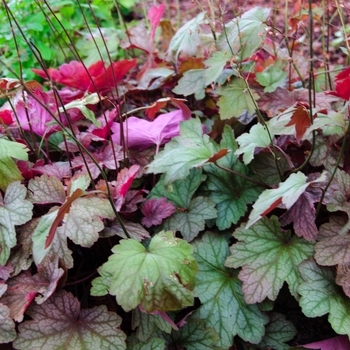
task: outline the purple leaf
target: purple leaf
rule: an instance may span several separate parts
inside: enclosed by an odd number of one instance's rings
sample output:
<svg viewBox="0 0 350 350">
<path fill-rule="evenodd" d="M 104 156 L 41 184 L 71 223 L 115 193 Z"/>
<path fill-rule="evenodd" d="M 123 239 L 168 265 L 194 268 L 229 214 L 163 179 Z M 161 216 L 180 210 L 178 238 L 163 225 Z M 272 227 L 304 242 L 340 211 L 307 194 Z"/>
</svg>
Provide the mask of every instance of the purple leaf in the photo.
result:
<svg viewBox="0 0 350 350">
<path fill-rule="evenodd" d="M 165 196 L 160 198 L 153 198 L 145 202 L 142 207 L 141 211 L 146 216 L 142 220 L 142 224 L 147 227 L 151 227 L 153 225 L 160 225 L 164 219 L 170 216 L 175 212 L 176 212 L 176 208 L 171 202 L 167 202 Z"/>
<path fill-rule="evenodd" d="M 159 115 L 155 120 L 151 122 L 134 117 L 128 118 L 127 123 L 123 122 L 123 127 L 125 138 L 128 142 L 128 147 L 133 148 L 137 148 L 141 150 L 148 148 L 155 145 L 159 148 L 159 146 L 167 142 L 172 138 L 179 135 L 179 127 L 181 121 L 188 119 L 188 115 L 184 115 L 183 111 L 177 110 L 165 114 Z M 120 123 L 113 123 L 111 130 L 115 133 L 112 136 L 113 141 L 118 144 L 121 144 L 120 135 Z"/>
<path fill-rule="evenodd" d="M 321 341 L 308 344 L 302 345 L 303 348 L 311 349 L 330 350 L 350 350 L 350 345 L 348 337 L 344 335 L 340 336 L 339 336 Z"/>
</svg>

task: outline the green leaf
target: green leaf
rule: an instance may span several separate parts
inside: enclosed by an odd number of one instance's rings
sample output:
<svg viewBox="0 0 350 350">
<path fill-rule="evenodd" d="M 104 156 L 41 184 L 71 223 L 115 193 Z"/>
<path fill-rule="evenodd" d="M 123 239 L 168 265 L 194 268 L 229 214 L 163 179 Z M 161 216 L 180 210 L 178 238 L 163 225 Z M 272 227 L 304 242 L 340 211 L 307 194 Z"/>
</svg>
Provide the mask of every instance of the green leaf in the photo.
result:
<svg viewBox="0 0 350 350">
<path fill-rule="evenodd" d="M 25 186 L 21 185 L 19 181 L 15 181 L 8 185 L 4 199 L 0 192 L 0 265 L 5 266 L 10 254 L 10 249 L 16 245 L 16 234 L 15 225 L 20 225 L 24 224 L 32 218 L 32 214 L 33 204 L 25 199 L 27 191 Z"/>
<path fill-rule="evenodd" d="M 249 114 L 253 114 L 255 111 L 255 106 L 254 102 L 252 98 L 257 99 L 258 95 L 252 91 L 251 92 L 252 96 L 250 95 L 246 85 L 242 78 L 233 77 L 229 83 L 221 87 L 216 90 L 220 96 L 218 103 L 220 115 L 221 120 L 229 119 L 233 117 L 239 118 L 242 113 L 247 110 Z"/>
<path fill-rule="evenodd" d="M 78 108 L 86 118 L 90 120 L 95 126 L 99 127 L 101 126 L 99 121 L 97 120 L 93 111 L 86 107 L 86 105 L 99 103 L 101 100 L 97 93 L 92 93 L 80 99 L 77 99 L 67 104 L 62 107 L 59 108 L 59 112 L 62 113 L 66 110 L 74 108 Z"/>
<path fill-rule="evenodd" d="M 237 276 L 238 272 L 224 267 L 224 263 L 226 258 L 229 253 L 228 245 L 224 238 L 211 233 L 205 233 L 201 240 L 195 240 L 193 244 L 194 248 L 194 255 L 198 262 L 199 271 L 197 275 L 197 283 L 195 291 L 202 304 L 198 310 L 193 315 L 194 318 L 199 318 L 205 321 L 207 327 L 213 327 L 220 337 L 217 345 L 227 350 L 233 343 L 233 338 L 236 334 L 246 341 L 256 344 L 260 342 L 264 333 L 264 326 L 268 321 L 267 317 L 261 313 L 257 305 L 247 305 L 244 300 L 241 284 Z"/>
<path fill-rule="evenodd" d="M 207 198 L 203 197 L 199 197 L 191 199 L 194 193 L 202 182 L 205 180 L 205 177 L 200 169 L 191 169 L 189 176 L 184 180 L 178 180 L 174 182 L 169 186 L 164 186 L 164 177 L 163 175 L 157 184 L 152 190 L 149 195 L 149 198 L 158 198 L 165 197 L 173 203 L 178 210 L 173 215 L 163 222 L 162 228 L 165 230 L 180 231 L 184 238 L 188 241 L 192 241 L 205 226 L 205 220 L 212 219 L 217 217 L 217 212 L 215 208 L 215 203 Z"/>
<path fill-rule="evenodd" d="M 278 87 L 282 86 L 285 81 L 287 78 L 287 74 L 286 72 L 282 70 L 282 66 L 279 61 L 276 63 L 271 65 L 266 68 L 261 72 L 256 73 L 256 79 L 260 85 L 264 86 L 264 92 L 274 92 Z"/>
<path fill-rule="evenodd" d="M 133 335 L 127 337 L 127 349 L 130 350 L 165 350 L 165 343 L 164 339 L 159 338 L 155 337 L 151 338 L 145 342 L 141 342 L 140 340 Z"/>
<path fill-rule="evenodd" d="M 270 12 L 270 8 L 263 8 L 255 7 L 246 12 L 239 18 L 234 19 L 225 25 L 225 29 L 219 37 L 217 43 L 218 50 L 223 51 L 233 52 L 237 61 L 241 61 L 252 56 L 255 51 L 256 51 L 266 38 L 266 30 L 267 26 L 265 23 L 268 18 Z"/>
<path fill-rule="evenodd" d="M 284 343 L 290 340 L 295 336 L 297 332 L 296 330 L 290 321 L 287 321 L 284 315 L 276 313 L 272 313 L 270 316 L 270 320 L 266 327 L 266 331 L 262 341 L 259 345 L 263 348 L 272 349 L 286 350 L 291 349 L 289 345 Z"/>
<path fill-rule="evenodd" d="M 298 300 L 297 288 L 302 280 L 298 268 L 299 263 L 313 256 L 313 248 L 314 244 L 296 236 L 291 236 L 291 232 L 282 230 L 276 216 L 272 216 L 271 219 L 264 218 L 247 230 L 245 223 L 234 232 L 233 236 L 240 241 L 231 247 L 231 254 L 225 262 L 225 266 L 234 268 L 243 267 L 238 276 L 243 282 L 242 288 L 246 302 L 250 304 L 261 302 L 267 297 L 271 300 L 275 300 L 284 282 L 288 284 L 291 294 Z"/>
<path fill-rule="evenodd" d="M 173 37 L 169 45 L 167 55 L 175 54 L 175 60 L 177 60 L 181 51 L 186 55 L 191 56 L 195 56 L 197 51 L 197 47 L 201 44 L 201 40 L 200 25 L 205 22 L 205 12 L 200 12 L 196 17 L 189 21 L 179 29 Z"/>
<path fill-rule="evenodd" d="M 302 296 L 299 302 L 303 312 L 308 317 L 318 317 L 329 313 L 328 320 L 335 332 L 339 334 L 347 334 L 350 338 L 350 316 L 349 312 L 350 308 L 350 300 L 342 292 L 340 287 L 335 284 L 334 279 L 334 274 L 332 269 L 325 267 L 321 267 L 312 260 L 308 260 L 300 264 L 299 268 L 304 282 L 299 286 L 298 291 L 301 296 Z"/>
<path fill-rule="evenodd" d="M 108 312 L 106 306 L 99 306 L 88 309 L 80 310 L 80 306 L 79 301 L 66 291 L 61 291 L 56 293 L 42 305 L 31 305 L 27 312 L 32 320 L 19 324 L 19 329 L 20 333 L 14 343 L 15 349 L 30 349 L 53 350 L 78 349 L 98 349 L 119 350 L 126 349 L 125 339 L 126 335 L 118 328 L 121 323 L 121 318 L 114 312 Z"/>
<path fill-rule="evenodd" d="M 5 343 L 7 343 L 13 341 L 16 337 L 15 323 L 14 322 L 10 316 L 10 309 L 6 306 L 5 305 L 0 303 L 0 344 Z"/>
<path fill-rule="evenodd" d="M 170 334 L 172 330 L 172 327 L 170 323 L 166 321 L 158 314 L 150 314 L 143 312 L 141 312 L 139 308 L 133 309 L 132 325 L 132 329 L 137 328 L 136 333 L 137 338 L 141 341 L 145 342 L 150 339 L 156 328 L 166 333 Z"/>
<path fill-rule="evenodd" d="M 148 249 L 134 239 L 123 239 L 112 250 L 114 254 L 109 257 L 108 261 L 99 268 L 100 277 L 96 278 L 92 283 L 91 295 L 99 295 L 106 294 L 107 290 L 110 294 L 115 295 L 118 303 L 125 311 L 129 311 L 140 305 L 147 312 L 177 310 L 192 305 L 194 300 L 193 291 L 195 284 L 195 275 L 197 271 L 197 263 L 191 254 L 193 249 L 186 241 L 176 238 L 172 231 L 158 233 L 153 237 Z"/>
<path fill-rule="evenodd" d="M 247 208 L 247 204 L 253 203 L 258 197 L 263 189 L 251 182 L 218 167 L 214 163 L 205 167 L 205 173 L 208 175 L 207 179 L 201 189 L 203 194 L 208 197 L 216 203 L 216 208 L 218 212 L 218 216 L 216 220 L 216 224 L 220 230 L 224 230 L 237 223 L 241 217 L 245 215 Z M 234 171 L 248 177 L 253 175 L 245 165 L 240 162 L 234 154 L 237 148 L 237 145 L 232 130 L 229 126 L 225 126 L 222 140 L 220 145 L 222 149 L 228 149 L 231 151 L 224 157 L 217 161 L 218 165 Z"/>
<path fill-rule="evenodd" d="M 237 142 L 239 143 L 240 147 L 235 153 L 235 155 L 239 155 L 243 154 L 243 158 L 244 164 L 249 164 L 254 157 L 255 148 L 268 148 L 271 143 L 271 139 L 274 135 L 268 132 L 267 128 L 260 124 L 255 124 L 249 131 L 249 133 L 245 133 L 241 135 L 237 138 Z"/>
<path fill-rule="evenodd" d="M 203 62 L 203 63 L 209 68 L 205 69 L 205 85 L 208 85 L 212 83 L 217 81 L 218 78 L 222 75 L 223 71 L 224 68 L 231 57 L 228 52 L 222 52 L 218 51 L 220 52 L 214 52 L 211 57 Z"/>
<path fill-rule="evenodd" d="M 217 145 L 210 139 L 208 135 L 203 135 L 202 126 L 200 120 L 197 118 L 181 122 L 180 129 L 180 136 L 174 137 L 170 142 L 166 144 L 164 150 L 157 155 L 152 163 L 147 168 L 147 173 L 165 173 L 164 184 L 168 185 L 178 179 L 186 178 L 189 174 L 191 168 L 203 166 L 216 152 Z"/>
<path fill-rule="evenodd" d="M 186 71 L 183 75 L 179 80 L 177 85 L 172 91 L 177 94 L 185 96 L 189 96 L 190 95 L 195 94 L 196 100 L 202 100 L 205 96 L 205 87 L 207 86 L 205 78 L 205 69 L 193 69 Z"/>
<path fill-rule="evenodd" d="M 206 350 L 213 350 L 215 345 L 219 341 L 219 336 L 212 327 L 208 328 L 205 326 L 205 322 L 199 319 L 190 318 L 186 321 L 187 323 L 177 332 L 173 332 L 172 335 L 173 340 L 178 346 L 180 345 L 187 350 L 199 350 L 197 349 Z"/>
<path fill-rule="evenodd" d="M 207 198 L 205 197 L 197 197 L 192 199 L 189 205 L 185 208 L 181 208 L 170 217 L 164 221 L 163 226 L 163 230 L 169 230 L 180 231 L 182 235 L 188 242 L 193 240 L 197 236 L 200 231 L 204 230 L 205 226 L 205 220 L 217 218 L 217 211 L 215 208 L 215 203 Z"/>
<path fill-rule="evenodd" d="M 21 173 L 12 158 L 28 161 L 28 156 L 27 152 L 29 151 L 27 147 L 21 143 L 10 141 L 0 137 L 0 190 L 5 191 L 8 185 L 12 182 L 19 180 L 23 180 Z"/>
<path fill-rule="evenodd" d="M 304 193 L 308 186 L 315 183 L 322 182 L 326 180 L 326 172 L 322 173 L 317 179 L 313 181 L 307 182 L 307 178 L 301 171 L 291 174 L 285 181 L 280 183 L 278 188 L 274 189 L 269 189 L 262 192 L 257 201 L 253 204 L 253 209 L 250 214 L 246 229 L 250 227 L 259 220 L 265 215 L 275 208 L 278 204 L 283 203 L 289 210 L 298 199 L 302 193 Z"/>
</svg>

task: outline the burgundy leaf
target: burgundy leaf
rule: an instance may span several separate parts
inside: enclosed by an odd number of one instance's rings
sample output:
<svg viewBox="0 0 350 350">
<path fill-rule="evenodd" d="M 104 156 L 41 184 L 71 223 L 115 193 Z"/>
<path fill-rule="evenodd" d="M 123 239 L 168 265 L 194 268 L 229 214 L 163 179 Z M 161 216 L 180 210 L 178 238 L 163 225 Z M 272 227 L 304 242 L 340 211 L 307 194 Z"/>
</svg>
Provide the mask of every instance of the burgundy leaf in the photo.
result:
<svg viewBox="0 0 350 350">
<path fill-rule="evenodd" d="M 33 171 L 34 171 L 41 174 L 45 174 L 49 176 L 53 176 L 61 180 L 64 178 L 70 178 L 72 175 L 71 169 L 69 163 L 70 162 L 54 162 L 54 163 L 41 166 L 35 166 L 33 167 Z"/>
<path fill-rule="evenodd" d="M 345 294 L 349 297 L 350 297 L 350 264 L 343 264 L 337 266 L 337 273 L 335 281 L 338 285 L 342 287 Z"/>
<path fill-rule="evenodd" d="M 147 227 L 151 227 L 153 225 L 160 225 L 164 219 L 170 216 L 176 212 L 176 208 L 172 203 L 167 201 L 165 197 L 159 198 L 153 198 L 146 201 L 143 205 L 141 209 L 142 213 L 146 216 L 142 220 L 142 224 Z"/>
<path fill-rule="evenodd" d="M 100 139 L 106 139 L 108 138 L 110 129 L 116 117 L 118 112 L 116 108 L 108 112 L 107 110 L 104 114 L 104 115 L 98 118 L 97 119 L 101 126 L 99 127 L 93 124 L 86 130 L 94 135 L 95 135 Z"/>
<path fill-rule="evenodd" d="M 155 145 L 159 148 L 159 146 L 167 142 L 172 138 L 179 135 L 179 127 L 181 121 L 189 119 L 187 114 L 186 116 L 181 109 L 160 115 L 152 122 L 134 117 L 128 118 L 128 121 L 123 123 L 124 135 L 128 142 L 128 147 L 142 150 Z M 120 123 L 113 123 L 111 128 L 114 133 L 112 136 L 113 141 L 118 144 L 121 144 L 120 135 Z"/>
<path fill-rule="evenodd" d="M 122 207 L 120 211 L 121 213 L 126 214 L 132 213 L 136 211 L 138 208 L 137 204 L 144 202 L 144 195 L 145 191 L 147 194 L 147 191 L 143 190 L 129 190 L 126 195 L 123 206 Z"/>
<path fill-rule="evenodd" d="M 317 236 L 318 232 L 317 227 L 315 223 L 316 215 L 316 211 L 313 202 L 313 198 L 307 191 L 302 194 L 294 205 L 285 213 L 280 217 L 280 222 L 282 226 L 285 226 L 292 222 L 295 232 L 299 237 L 304 237 L 307 241 L 315 240 Z"/>
<path fill-rule="evenodd" d="M 4 280 L 5 281 L 9 278 L 11 274 L 14 270 L 10 262 L 9 262 L 4 266 L 0 265 L 0 279 Z"/>
</svg>

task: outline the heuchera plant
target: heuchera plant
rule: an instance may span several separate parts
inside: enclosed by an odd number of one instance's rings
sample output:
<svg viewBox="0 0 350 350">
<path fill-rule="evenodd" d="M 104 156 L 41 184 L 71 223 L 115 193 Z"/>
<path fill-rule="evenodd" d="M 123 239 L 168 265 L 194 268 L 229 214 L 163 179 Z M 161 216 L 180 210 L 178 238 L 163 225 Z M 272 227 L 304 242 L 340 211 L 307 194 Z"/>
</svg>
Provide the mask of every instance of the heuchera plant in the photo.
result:
<svg viewBox="0 0 350 350">
<path fill-rule="evenodd" d="M 0 109 L 0 344 L 12 342 L 14 349 L 233 349 L 288 349 L 299 330 L 286 312 L 297 305 L 305 320 L 323 316 L 333 338 L 308 345 L 330 349 L 334 341 L 347 345 L 350 334 L 350 248 L 349 67 L 333 77 L 334 89 L 320 80 L 315 84 L 312 65 L 300 55 L 305 50 L 300 44 L 291 55 L 289 42 L 276 42 L 270 23 L 270 9 L 256 7 L 225 22 L 221 31 L 203 11 L 170 36 L 171 23 L 163 19 L 165 4 L 148 10 L 148 26 L 142 21 L 130 28 L 122 47 L 130 54 L 136 49 L 144 51 L 136 58 L 107 63 L 100 60 L 87 68 L 82 61 L 72 61 L 55 68 L 32 69 L 46 81 L 42 85 L 4 78 L 0 80 L 0 92 L 7 100 Z M 306 21 L 311 9 L 291 19 L 287 35 L 297 35 L 295 21 Z M 319 17 L 322 8 L 313 8 Z"/>
</svg>

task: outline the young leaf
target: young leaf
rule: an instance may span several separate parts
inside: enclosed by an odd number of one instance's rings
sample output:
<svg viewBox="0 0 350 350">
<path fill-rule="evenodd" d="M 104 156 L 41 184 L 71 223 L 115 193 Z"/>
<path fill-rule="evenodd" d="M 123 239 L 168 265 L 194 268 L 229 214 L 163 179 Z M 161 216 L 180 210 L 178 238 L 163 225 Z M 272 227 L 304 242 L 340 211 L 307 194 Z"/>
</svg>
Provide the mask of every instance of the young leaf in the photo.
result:
<svg viewBox="0 0 350 350">
<path fill-rule="evenodd" d="M 246 165 L 250 163 L 254 157 L 255 148 L 267 148 L 271 145 L 271 141 L 270 136 L 271 134 L 271 139 L 274 135 L 269 133 L 267 129 L 261 124 L 256 124 L 250 129 L 249 133 L 245 133 L 240 136 L 236 139 L 240 146 L 238 150 L 235 151 L 235 155 L 243 154 L 243 160 Z"/>
<path fill-rule="evenodd" d="M 191 255 L 193 249 L 186 241 L 176 238 L 172 231 L 158 233 L 153 237 L 147 249 L 137 241 L 131 239 L 123 240 L 111 250 L 115 253 L 109 257 L 108 261 L 99 268 L 100 277 L 96 278 L 92 283 L 91 295 L 102 295 L 108 292 L 116 297 L 118 304 L 122 306 L 125 311 L 129 311 L 140 305 L 147 312 L 177 310 L 193 304 L 193 290 L 195 283 L 195 275 L 197 271 L 197 263 Z"/>
<path fill-rule="evenodd" d="M 273 313 L 270 316 L 270 320 L 266 327 L 266 332 L 260 345 L 264 348 L 268 345 L 268 348 L 274 349 L 289 350 L 290 346 L 285 343 L 290 340 L 295 336 L 297 332 L 291 322 L 286 320 L 285 316 L 283 314 Z"/>
<path fill-rule="evenodd" d="M 334 276 L 333 272 L 330 268 L 318 266 L 312 259 L 301 263 L 299 267 L 304 282 L 298 287 L 298 292 L 301 296 L 299 303 L 304 314 L 308 317 L 317 317 L 322 316 L 328 313 L 328 319 L 334 331 L 339 334 L 345 334 L 350 336 L 350 315 L 348 311 L 350 308 L 350 299 L 343 295 L 339 287 L 334 282 Z"/>
<path fill-rule="evenodd" d="M 315 183 L 322 182 L 326 180 L 326 172 L 322 173 L 318 178 L 313 181 L 307 182 L 307 177 L 303 173 L 299 172 L 290 175 L 284 182 L 280 183 L 278 189 L 269 189 L 262 192 L 257 201 L 253 204 L 253 209 L 250 214 L 248 223 L 247 224 L 247 229 L 255 223 L 281 203 L 285 205 L 289 210 L 298 199 L 302 193 L 304 193 L 308 186 Z"/>
<path fill-rule="evenodd" d="M 167 54 L 169 56 L 173 54 L 175 55 L 176 62 L 181 51 L 186 55 L 191 56 L 195 56 L 197 49 L 201 42 L 200 27 L 205 21 L 205 12 L 200 12 L 196 17 L 189 21 L 179 29 L 170 42 Z"/>
<path fill-rule="evenodd" d="M 27 152 L 29 151 L 27 147 L 21 143 L 17 142 L 10 141 L 0 137 L 0 189 L 4 192 L 10 183 L 19 180 L 23 180 L 21 173 L 12 158 L 23 160 L 28 160 L 28 156 Z"/>
<path fill-rule="evenodd" d="M 260 85 L 264 86 L 264 92 L 273 92 L 280 86 L 282 86 L 285 81 L 287 77 L 287 73 L 286 72 L 282 70 L 282 65 L 281 65 L 279 60 L 277 63 L 271 65 L 264 69 L 264 70 L 265 71 L 256 73 L 256 79 Z"/>
<path fill-rule="evenodd" d="M 262 43 L 265 39 L 266 35 L 266 24 L 265 24 L 270 12 L 270 8 L 263 8 L 255 7 L 244 13 L 240 18 L 234 19 L 225 26 L 226 27 L 218 39 L 217 45 L 219 50 L 231 52 L 231 49 L 234 54 L 238 56 L 237 60 L 243 61 L 245 59 L 251 57 L 256 50 Z"/>
<path fill-rule="evenodd" d="M 10 316 L 10 312 L 9 308 L 5 305 L 0 303 L 0 344 L 5 343 L 7 343 L 13 341 L 16 337 L 15 323 L 13 321 Z"/>
<path fill-rule="evenodd" d="M 213 327 L 220 337 L 217 346 L 227 349 L 232 345 L 234 336 L 237 335 L 246 341 L 256 344 L 260 342 L 265 332 L 264 326 L 268 321 L 267 317 L 261 313 L 257 305 L 247 305 L 244 300 L 240 282 L 237 277 L 238 272 L 224 267 L 224 263 L 226 258 L 229 253 L 228 245 L 224 237 L 220 237 L 212 233 L 205 233 L 201 240 L 195 240 L 193 244 L 194 248 L 194 255 L 198 261 L 198 265 L 199 271 L 197 275 L 197 283 L 195 291 L 202 303 L 201 307 L 192 316 L 201 319 L 205 321 L 207 327 Z"/>
<path fill-rule="evenodd" d="M 234 268 L 243 267 L 238 276 L 243 282 L 243 290 L 245 301 L 250 304 L 261 302 L 267 297 L 271 300 L 275 300 L 284 282 L 287 282 L 291 293 L 298 300 L 297 286 L 302 282 L 298 268 L 299 263 L 313 256 L 313 248 L 314 244 L 306 241 L 295 236 L 291 237 L 291 232 L 281 230 L 280 225 L 276 216 L 272 216 L 271 219 L 264 218 L 249 229 L 244 224 L 234 232 L 233 236 L 240 241 L 231 247 L 231 254 L 226 260 L 225 265 Z"/>
<path fill-rule="evenodd" d="M 39 348 L 45 350 L 78 349 L 90 349 L 121 350 L 126 349 L 125 339 L 126 335 L 118 328 L 121 323 L 121 318 L 114 312 L 109 312 L 105 306 L 97 306 L 90 309 L 80 309 L 79 301 L 66 291 L 62 291 L 55 293 L 44 305 L 32 305 L 27 312 L 32 319 L 19 325 L 19 334 L 13 345 L 18 349 L 22 349 Z"/>
<path fill-rule="evenodd" d="M 156 198 L 152 198 L 146 201 L 142 206 L 141 210 L 144 216 L 145 216 L 142 220 L 142 224 L 147 227 L 151 227 L 153 225 L 160 225 L 164 219 L 170 216 L 176 212 L 176 208 L 171 202 L 167 202 L 166 198 L 162 197 L 158 199 Z"/>
<path fill-rule="evenodd" d="M 201 188 L 201 192 L 216 203 L 216 208 L 218 212 L 218 216 L 216 220 L 216 224 L 220 230 L 228 229 L 232 224 L 236 224 L 242 216 L 244 216 L 247 209 L 247 204 L 253 203 L 258 197 L 261 192 L 262 188 L 253 183 L 222 169 L 213 164 L 206 166 L 204 171 L 207 175 L 207 179 Z M 231 128 L 227 125 L 224 129 L 223 137 L 220 146 L 224 149 L 229 149 L 231 152 L 221 159 L 217 161 L 218 165 L 235 171 L 245 176 L 252 176 L 248 168 L 240 162 L 234 154 L 237 148 L 237 145 Z"/>
<path fill-rule="evenodd" d="M 172 139 L 165 147 L 165 149 L 156 156 L 154 161 L 147 167 L 147 173 L 165 173 L 164 183 L 167 185 L 178 179 L 182 179 L 187 177 L 191 168 L 199 167 L 206 163 L 217 151 L 217 147 L 213 141 L 211 141 L 208 135 L 203 135 L 202 125 L 199 119 L 191 119 L 181 123 L 180 128 L 180 135 Z"/>
<path fill-rule="evenodd" d="M 16 234 L 15 225 L 20 225 L 24 224 L 31 219 L 33 206 L 29 201 L 25 199 L 27 193 L 25 186 L 21 185 L 19 181 L 15 181 L 8 185 L 4 199 L 0 192 L 0 265 L 5 265 L 10 255 L 10 249 L 16 245 Z"/>
<path fill-rule="evenodd" d="M 257 99 L 259 96 L 252 91 L 252 97 L 249 93 L 246 85 L 243 79 L 241 78 L 234 77 L 229 83 L 217 89 L 217 93 L 222 96 L 219 98 L 218 105 L 220 108 L 220 118 L 223 120 L 233 118 L 231 117 L 239 118 L 245 110 L 250 114 L 253 114 L 255 111 L 255 106 L 254 102 L 251 98 Z"/>
<path fill-rule="evenodd" d="M 199 350 L 197 349 L 206 350 L 212 350 L 219 339 L 219 336 L 212 327 L 206 327 L 205 323 L 203 320 L 191 318 L 184 326 L 180 328 L 179 332 L 172 332 L 172 338 L 174 342 L 177 346 L 181 346 L 187 350 Z"/>
</svg>

